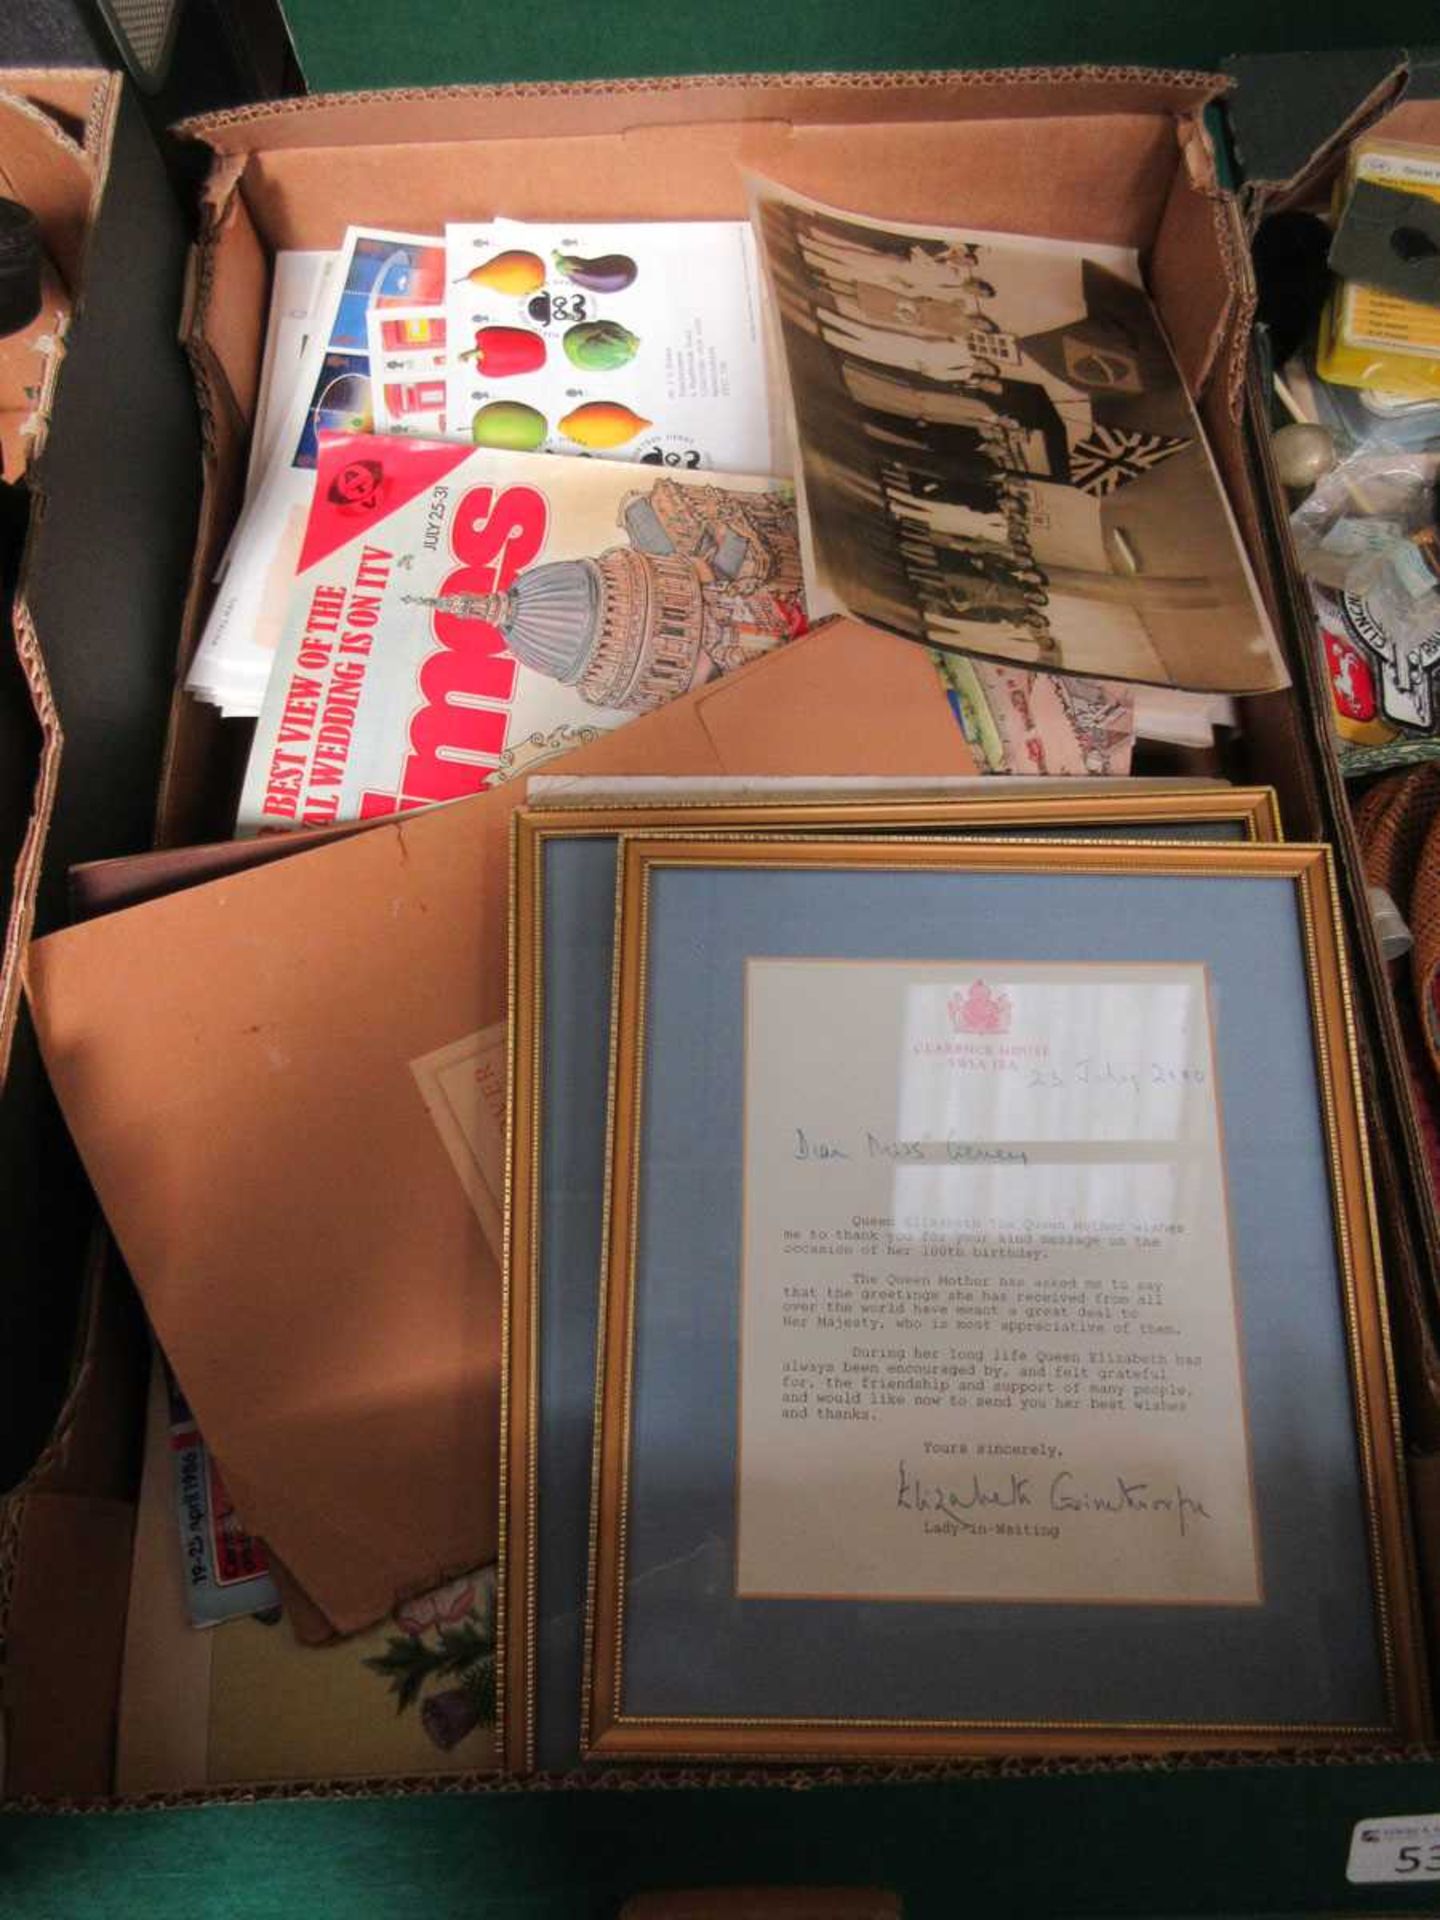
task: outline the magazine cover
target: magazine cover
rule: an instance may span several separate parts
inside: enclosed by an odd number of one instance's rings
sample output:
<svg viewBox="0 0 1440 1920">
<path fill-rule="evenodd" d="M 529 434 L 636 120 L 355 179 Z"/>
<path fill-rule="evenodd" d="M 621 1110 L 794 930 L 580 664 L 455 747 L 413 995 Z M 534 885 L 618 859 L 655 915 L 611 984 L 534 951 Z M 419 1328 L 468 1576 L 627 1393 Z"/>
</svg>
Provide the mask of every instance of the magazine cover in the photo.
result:
<svg viewBox="0 0 1440 1920">
<path fill-rule="evenodd" d="M 279 648 L 251 752 L 236 831 L 245 834 L 372 817 L 476 794 L 754 657 L 805 629 L 798 528 L 789 486 L 769 479 L 500 453 L 449 443 L 381 436 L 322 434 L 313 499 Z"/>
<path fill-rule="evenodd" d="M 1046 669 L 1211 691 L 1254 692 L 1287 685 L 1287 677 L 1193 407 L 1130 250 L 946 228 L 886 225 L 825 207 L 765 182 L 751 182 L 752 209 L 773 298 L 793 414 L 811 617 L 841 611 L 933 645 Z"/>
</svg>

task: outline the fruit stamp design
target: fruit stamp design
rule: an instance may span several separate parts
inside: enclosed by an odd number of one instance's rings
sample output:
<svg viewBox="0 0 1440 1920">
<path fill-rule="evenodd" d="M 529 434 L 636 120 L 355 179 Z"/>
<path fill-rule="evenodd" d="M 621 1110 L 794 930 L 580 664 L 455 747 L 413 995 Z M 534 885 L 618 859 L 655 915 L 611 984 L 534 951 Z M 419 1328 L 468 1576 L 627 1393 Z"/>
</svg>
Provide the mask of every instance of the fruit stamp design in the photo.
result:
<svg viewBox="0 0 1440 1920">
<path fill-rule="evenodd" d="M 751 236 L 745 223 L 631 223 L 566 227 L 501 221 L 447 227 L 448 436 L 496 450 L 567 453 L 673 467 L 767 470 L 773 462 L 760 330 L 759 281 Z"/>
</svg>

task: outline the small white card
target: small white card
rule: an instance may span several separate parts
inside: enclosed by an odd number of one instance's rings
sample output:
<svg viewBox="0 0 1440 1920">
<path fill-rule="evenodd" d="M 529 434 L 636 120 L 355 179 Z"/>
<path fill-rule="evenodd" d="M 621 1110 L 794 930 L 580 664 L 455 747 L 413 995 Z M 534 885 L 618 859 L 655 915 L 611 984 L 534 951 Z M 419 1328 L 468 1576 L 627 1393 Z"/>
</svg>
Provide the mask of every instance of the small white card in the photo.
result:
<svg viewBox="0 0 1440 1920">
<path fill-rule="evenodd" d="M 1361 1819 L 1353 1830 L 1345 1878 L 1352 1884 L 1403 1883 L 1421 1884 L 1440 1881 L 1440 1813 Z"/>
<path fill-rule="evenodd" d="M 411 1069 L 426 1106 L 496 1256 L 504 1258 L 504 1168 L 506 1105 L 506 1024 L 501 1021 L 410 1062 Z"/>
</svg>

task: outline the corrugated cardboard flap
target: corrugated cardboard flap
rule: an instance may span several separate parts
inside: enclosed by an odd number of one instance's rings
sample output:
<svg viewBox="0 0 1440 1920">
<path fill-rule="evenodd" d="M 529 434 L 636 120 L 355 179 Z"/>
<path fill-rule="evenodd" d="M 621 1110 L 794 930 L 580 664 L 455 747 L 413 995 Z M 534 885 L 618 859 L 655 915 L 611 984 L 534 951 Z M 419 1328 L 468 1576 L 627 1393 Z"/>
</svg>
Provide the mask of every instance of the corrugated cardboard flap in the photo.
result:
<svg viewBox="0 0 1440 1920">
<path fill-rule="evenodd" d="M 536 109 L 563 103 L 567 131 L 576 135 L 625 132 L 632 128 L 727 119 L 852 124 L 882 117 L 888 122 L 925 119 L 943 108 L 945 117 L 1023 119 L 1031 116 L 1196 113 L 1230 89 L 1228 78 L 1204 72 L 1082 66 L 984 71 L 942 70 L 915 72 L 693 75 L 654 79 L 464 86 L 319 96 L 198 116 L 179 124 L 177 134 L 206 142 L 218 154 L 246 154 L 290 147 L 383 146 L 551 136 L 554 121 Z"/>
<path fill-rule="evenodd" d="M 38 220 L 47 252 L 73 292 L 82 273 L 84 247 L 98 189 L 103 183 L 108 156 L 107 122 L 118 96 L 118 81 L 86 129 L 93 145 L 82 146 L 46 111 L 4 84 L 0 74 L 0 191 L 30 208 Z"/>
<path fill-rule="evenodd" d="M 32 208 L 39 222 L 45 249 L 76 298 L 82 292 L 86 247 L 108 168 L 110 145 L 120 94 L 119 78 L 104 74 L 5 73 L 0 89 L 0 191 Z M 43 516 L 43 495 L 36 494 L 30 543 L 20 577 L 13 618 L 14 642 L 38 728 L 38 747 L 29 821 L 11 843 L 18 844 L 0 945 L 0 1080 L 3 1084 L 18 1007 L 21 961 L 33 920 L 36 887 L 58 776 L 62 737 L 39 634 L 27 597 L 29 570 Z M 23 441 L 32 462 L 40 459 L 62 359 L 59 339 L 37 348 L 14 393 L 0 393 L 0 404 L 7 408 L 5 430 Z M 58 108 L 72 130 L 55 117 Z"/>
<path fill-rule="evenodd" d="M 5 92 L 22 97 L 52 118 L 60 129 L 85 150 L 103 156 L 108 146 L 108 125 L 113 113 L 113 102 L 120 88 L 120 76 L 101 69 L 6 67 L 0 77 Z"/>
</svg>

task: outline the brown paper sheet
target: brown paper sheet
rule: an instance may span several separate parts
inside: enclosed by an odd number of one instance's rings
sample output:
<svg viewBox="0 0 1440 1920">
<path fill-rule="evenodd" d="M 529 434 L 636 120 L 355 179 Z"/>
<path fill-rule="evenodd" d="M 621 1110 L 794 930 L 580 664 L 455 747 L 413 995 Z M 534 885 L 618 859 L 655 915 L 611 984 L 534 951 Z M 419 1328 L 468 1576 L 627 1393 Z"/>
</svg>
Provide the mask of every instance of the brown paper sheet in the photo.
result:
<svg viewBox="0 0 1440 1920">
<path fill-rule="evenodd" d="M 426 1063 L 470 1037 L 487 1061 L 506 1016 L 507 826 L 521 792 L 509 787 L 94 921 L 37 943 L 28 981 L 42 1048 L 64 1112 L 155 1327 L 248 1527 L 265 1538 L 339 1632 L 355 1631 L 383 1616 L 396 1600 L 494 1558 L 498 1517 L 499 1261 L 485 1188 L 496 1180 L 494 1112 L 476 1107 L 473 1179 L 433 1116 L 457 1085 L 426 1076 Z M 554 763 L 555 770 L 598 773 L 964 774 L 974 767 L 928 656 L 898 640 L 840 621 Z"/>
</svg>

